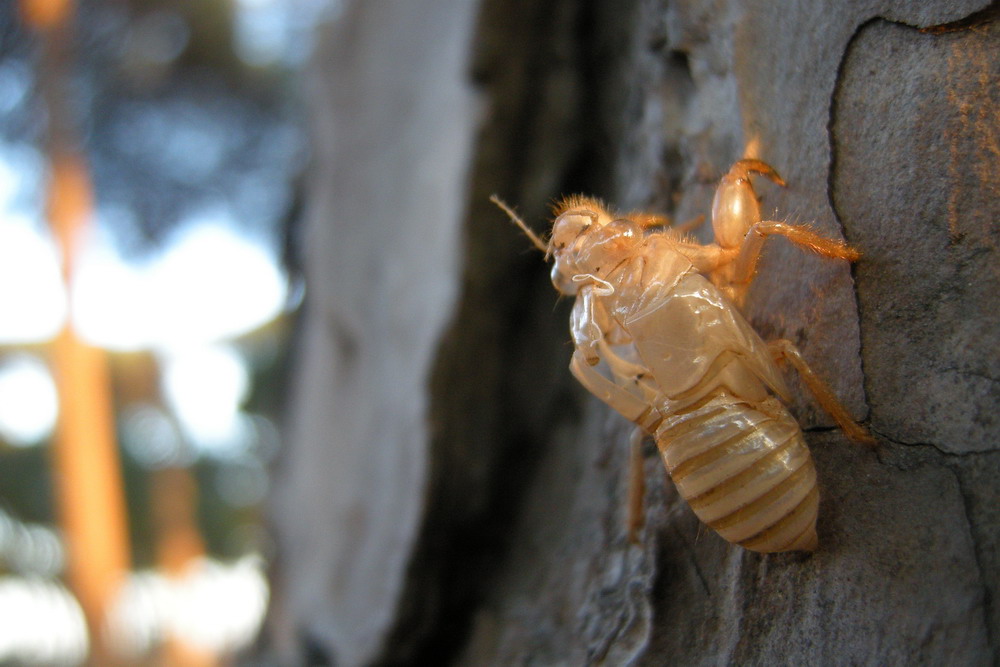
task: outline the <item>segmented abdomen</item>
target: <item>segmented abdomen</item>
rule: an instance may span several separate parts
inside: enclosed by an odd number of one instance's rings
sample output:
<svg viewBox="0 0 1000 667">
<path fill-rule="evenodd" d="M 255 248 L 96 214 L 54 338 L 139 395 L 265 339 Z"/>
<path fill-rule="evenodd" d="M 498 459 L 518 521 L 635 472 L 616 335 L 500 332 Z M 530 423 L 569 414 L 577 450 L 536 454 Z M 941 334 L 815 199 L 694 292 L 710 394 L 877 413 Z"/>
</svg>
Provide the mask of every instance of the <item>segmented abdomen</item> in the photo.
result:
<svg viewBox="0 0 1000 667">
<path fill-rule="evenodd" d="M 667 417 L 656 430 L 657 441 L 665 464 L 676 486 L 700 519 L 727 540 L 753 551 L 774 552 L 815 549 L 818 543 L 815 528 L 819 497 L 813 463 L 797 422 L 775 398 L 756 407 L 721 392 L 708 403 Z"/>
</svg>

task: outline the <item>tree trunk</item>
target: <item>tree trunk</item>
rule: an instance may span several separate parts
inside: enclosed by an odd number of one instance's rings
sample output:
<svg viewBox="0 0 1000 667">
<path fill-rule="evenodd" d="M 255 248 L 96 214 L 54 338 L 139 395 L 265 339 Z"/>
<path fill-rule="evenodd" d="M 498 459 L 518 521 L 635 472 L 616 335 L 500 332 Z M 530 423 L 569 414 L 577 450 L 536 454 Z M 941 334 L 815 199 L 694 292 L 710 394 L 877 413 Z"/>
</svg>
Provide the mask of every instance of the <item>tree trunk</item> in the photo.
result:
<svg viewBox="0 0 1000 667">
<path fill-rule="evenodd" d="M 995 436 L 1000 405 L 1000 203 L 1000 18 L 997 5 L 979 2 L 589 0 L 380 3 L 354 1 L 324 36 L 309 89 L 315 148 L 305 233 L 308 289 L 290 428 L 273 489 L 274 595 L 263 652 L 283 664 L 991 664 L 1000 636 L 1000 454 Z M 542 257 L 487 199 L 496 192 L 543 232 L 548 200 L 574 191 L 594 194 L 626 210 L 643 208 L 685 219 L 707 212 L 719 177 L 744 154 L 760 157 L 782 173 L 788 188 L 759 184 L 765 214 L 844 238 L 864 254 L 854 267 L 809 255 L 783 241 L 771 241 L 748 299 L 747 316 L 765 339 L 788 338 L 879 441 L 873 449 L 848 441 L 794 379 L 792 405 L 816 460 L 821 491 L 818 552 L 760 556 L 727 543 L 699 523 L 666 477 L 655 449 L 646 451 L 647 515 L 641 546 L 628 543 L 625 528 L 628 423 L 576 385 L 569 374 L 568 302 L 557 301 Z"/>
</svg>

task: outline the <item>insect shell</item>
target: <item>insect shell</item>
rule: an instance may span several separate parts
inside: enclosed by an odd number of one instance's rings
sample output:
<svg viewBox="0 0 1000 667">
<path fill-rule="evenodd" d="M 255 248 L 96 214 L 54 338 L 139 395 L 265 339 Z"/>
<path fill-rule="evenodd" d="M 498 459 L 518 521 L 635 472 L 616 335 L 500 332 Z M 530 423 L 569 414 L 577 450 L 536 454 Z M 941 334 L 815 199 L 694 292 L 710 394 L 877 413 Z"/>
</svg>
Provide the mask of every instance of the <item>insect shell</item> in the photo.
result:
<svg viewBox="0 0 1000 667">
<path fill-rule="evenodd" d="M 757 552 L 812 551 L 818 546 L 816 527 L 819 499 L 815 469 L 800 427 L 783 403 L 790 398 L 775 359 L 784 358 L 793 364 L 821 403 L 854 440 L 870 440 L 788 341 L 764 342 L 738 311 L 754 273 L 764 238 L 778 234 L 809 250 L 828 257 L 855 261 L 859 254 L 841 242 L 822 237 L 803 227 L 762 220 L 749 174 L 760 173 L 783 185 L 775 170 L 758 160 L 741 160 L 724 176 L 713 203 L 714 244 L 701 244 L 664 225 L 665 219 L 645 214 L 613 215 L 599 200 L 570 196 L 557 205 L 549 243 L 542 243 L 507 206 L 493 198 L 553 262 L 551 280 L 559 292 L 576 297 L 570 325 L 574 346 L 570 369 L 582 386 L 634 423 L 629 531 L 633 541 L 642 523 L 641 439 L 652 435 L 675 486 L 700 519 L 728 541 Z"/>
</svg>

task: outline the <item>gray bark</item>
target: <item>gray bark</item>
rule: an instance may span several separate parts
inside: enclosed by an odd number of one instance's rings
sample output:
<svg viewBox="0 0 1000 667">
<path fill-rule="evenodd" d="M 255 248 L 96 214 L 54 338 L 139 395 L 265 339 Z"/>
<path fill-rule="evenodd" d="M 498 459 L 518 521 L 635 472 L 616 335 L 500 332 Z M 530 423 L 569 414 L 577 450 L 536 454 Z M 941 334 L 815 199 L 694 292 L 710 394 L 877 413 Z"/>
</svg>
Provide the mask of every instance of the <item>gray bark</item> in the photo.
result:
<svg viewBox="0 0 1000 667">
<path fill-rule="evenodd" d="M 309 289 L 291 428 L 276 479 L 271 521 L 276 544 L 273 600 L 264 653 L 284 664 L 962 664 L 990 664 L 998 660 L 1000 563 L 1000 454 L 995 433 L 1000 402 L 1000 261 L 997 250 L 1000 214 L 1000 25 L 997 7 L 984 2 L 659 0 L 522 2 L 437 0 L 423 4 L 354 2 L 324 40 L 311 93 L 316 151 L 307 228 Z M 789 338 L 880 442 L 873 450 L 847 441 L 792 376 L 795 412 L 816 458 L 822 494 L 817 553 L 764 556 L 730 545 L 699 524 L 666 478 L 654 449 L 646 457 L 648 516 L 641 547 L 627 542 L 624 526 L 628 424 L 574 384 L 568 373 L 567 302 L 557 302 L 541 258 L 486 200 L 496 191 L 542 231 L 547 200 L 583 190 L 628 209 L 646 208 L 686 219 L 707 212 L 717 180 L 749 147 L 786 177 L 789 188 L 759 187 L 767 214 L 841 236 L 864 252 L 855 268 L 809 256 L 782 241 L 771 242 L 749 298 L 748 317 L 765 338 Z"/>
</svg>

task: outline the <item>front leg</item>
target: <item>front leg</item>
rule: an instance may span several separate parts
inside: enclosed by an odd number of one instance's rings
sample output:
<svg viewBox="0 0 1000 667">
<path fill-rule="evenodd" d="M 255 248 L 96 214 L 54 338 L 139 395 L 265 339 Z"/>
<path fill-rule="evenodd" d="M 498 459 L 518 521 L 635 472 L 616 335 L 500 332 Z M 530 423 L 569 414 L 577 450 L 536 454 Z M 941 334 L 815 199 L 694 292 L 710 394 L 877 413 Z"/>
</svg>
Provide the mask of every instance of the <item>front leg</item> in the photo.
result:
<svg viewBox="0 0 1000 667">
<path fill-rule="evenodd" d="M 575 349 L 570 366 L 571 372 L 583 386 L 629 420 L 641 425 L 654 410 L 653 405 L 658 394 L 649 369 L 632 359 L 638 358 L 631 340 L 608 313 L 603 301 L 597 298 L 589 286 L 579 292 L 571 317 L 571 328 Z M 615 353 L 612 344 L 624 350 L 624 354 Z"/>
<path fill-rule="evenodd" d="M 774 169 L 760 160 L 740 160 L 732 166 L 729 173 L 722 179 L 713 201 L 712 220 L 716 243 L 719 249 L 713 255 L 695 263 L 699 270 L 709 275 L 713 283 L 741 307 L 750 284 L 754 277 L 765 240 L 775 236 L 783 236 L 796 245 L 824 257 L 852 261 L 859 259 L 860 253 L 842 241 L 825 237 L 804 226 L 762 220 L 760 205 L 749 176 L 754 173 L 763 175 L 779 185 L 784 186 L 784 182 Z"/>
<path fill-rule="evenodd" d="M 620 330 L 607 312 L 601 300 L 595 298 L 589 288 L 579 295 L 573 314 L 572 327 L 576 348 L 570 368 L 579 382 L 588 390 L 635 424 L 629 443 L 628 497 L 626 527 L 629 542 L 639 544 L 638 535 L 645 523 L 644 506 L 645 486 L 642 443 L 647 434 L 652 432 L 661 419 L 655 407 L 658 391 L 647 368 L 626 357 L 637 357 L 625 332 Z M 624 348 L 625 354 L 618 354 L 607 341 L 613 330 L 619 335 L 618 346 Z"/>
<path fill-rule="evenodd" d="M 597 365 L 600 360 L 598 345 L 610 332 L 612 322 L 604 307 L 597 302 L 597 297 L 592 286 L 586 285 L 580 289 L 573 307 L 570 320 L 570 328 L 576 352 L 582 355 L 588 365 Z"/>
<path fill-rule="evenodd" d="M 603 361 L 605 373 L 595 373 L 605 380 L 612 382 L 626 392 L 650 404 L 654 403 L 658 394 L 649 369 L 638 362 L 638 355 L 627 332 L 622 329 L 608 311 L 605 302 L 589 284 L 579 291 L 571 316 L 571 331 L 575 348 L 574 365 L 580 363 L 581 357 L 587 366 L 596 366 Z M 589 382 L 596 382 L 592 374 L 586 373 L 588 380 L 580 379 L 581 383 L 603 399 L 604 394 L 593 390 Z M 634 420 L 628 413 L 618 410 L 627 417 Z M 604 399 L 617 409 L 616 404 Z M 619 349 L 622 353 L 615 352 L 615 348 Z"/>
<path fill-rule="evenodd" d="M 629 443 L 628 496 L 626 527 L 629 542 L 639 544 L 638 534 L 644 524 L 644 499 L 645 487 L 642 442 L 661 420 L 659 413 L 649 399 L 650 391 L 648 371 L 615 355 L 604 343 L 597 347 L 603 363 L 590 365 L 579 350 L 574 354 L 570 367 L 572 373 L 585 388 L 635 424 Z"/>
</svg>

